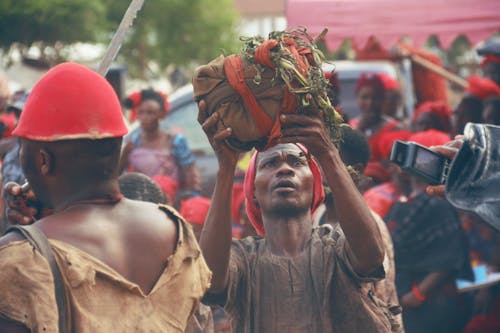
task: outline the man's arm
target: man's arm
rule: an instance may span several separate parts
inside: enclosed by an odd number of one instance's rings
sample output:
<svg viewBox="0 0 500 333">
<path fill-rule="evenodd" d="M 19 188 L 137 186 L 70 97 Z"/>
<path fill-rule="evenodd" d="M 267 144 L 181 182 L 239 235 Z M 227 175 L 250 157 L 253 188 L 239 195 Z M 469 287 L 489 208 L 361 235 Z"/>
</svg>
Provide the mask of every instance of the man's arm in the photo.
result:
<svg viewBox="0 0 500 333">
<path fill-rule="evenodd" d="M 338 219 L 347 240 L 347 249 L 349 258 L 354 269 L 359 275 L 367 275 L 371 273 L 381 266 L 384 258 L 384 252 L 382 239 L 378 228 L 372 214 L 351 178 L 336 148 L 316 158 L 323 169 L 326 180 L 332 191 L 333 197 L 335 201 L 335 207 Z"/>
<path fill-rule="evenodd" d="M 232 193 L 233 175 L 235 171 L 219 169 L 217 176 L 216 183 L 211 203 L 203 229 L 200 240 L 200 246 L 206 261 L 213 274 L 212 278 L 210 291 L 214 293 L 219 293 L 226 289 L 228 281 L 228 269 L 232 236 L 231 231 L 231 218 L 230 205 Z"/>
<path fill-rule="evenodd" d="M 432 295 L 433 292 L 441 286 L 443 282 L 447 280 L 450 276 L 449 272 L 432 272 L 427 275 L 424 278 L 418 285 L 414 285 L 417 291 L 410 291 L 401 297 L 401 305 L 404 307 L 417 307 L 421 305 L 425 300 L 428 295 Z M 425 298 L 423 299 L 418 299 L 419 296 Z"/>
<path fill-rule="evenodd" d="M 279 143 L 291 143 L 298 142 L 303 143 L 316 158 L 322 168 L 328 184 L 332 190 L 337 217 L 347 240 L 347 253 L 354 270 L 360 275 L 367 275 L 373 272 L 382 265 L 384 257 L 384 250 L 381 236 L 375 221 L 366 203 L 357 189 L 340 157 L 338 150 L 331 141 L 322 117 L 317 112 L 316 115 L 281 115 L 283 137 L 279 139 Z"/>
<path fill-rule="evenodd" d="M 201 234 L 200 245 L 205 259 L 213 274 L 211 284 L 210 292 L 215 293 L 219 293 L 224 291 L 228 284 L 228 270 L 232 237 L 231 232 L 231 208 L 233 177 L 238 159 L 238 153 L 233 151 L 226 145 L 225 141 L 231 134 L 231 129 L 226 129 L 216 132 L 215 124 L 218 122 L 218 114 L 214 113 L 213 115 L 207 118 L 200 117 L 199 122 L 203 124 L 203 128 L 206 133 L 218 159 L 219 165 L 215 187 L 207 217 Z M 204 101 L 200 102 L 200 110 L 204 110 Z"/>
</svg>

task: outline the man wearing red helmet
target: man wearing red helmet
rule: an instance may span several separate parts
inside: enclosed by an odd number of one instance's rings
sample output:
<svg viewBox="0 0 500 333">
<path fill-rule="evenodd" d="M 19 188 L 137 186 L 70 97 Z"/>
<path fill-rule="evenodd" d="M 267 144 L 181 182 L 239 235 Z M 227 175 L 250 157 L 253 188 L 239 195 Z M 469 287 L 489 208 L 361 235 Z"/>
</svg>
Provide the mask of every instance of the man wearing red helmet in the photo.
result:
<svg viewBox="0 0 500 333">
<path fill-rule="evenodd" d="M 123 121 L 120 105 L 112 88 L 102 77 L 81 65 L 66 63 L 52 69 L 33 88 L 14 134 L 21 138 L 21 164 L 34 193 L 43 206 L 52 208 L 54 213 L 35 222 L 33 226 L 49 239 L 50 251 L 54 254 L 66 291 L 72 332 L 98 332 L 155 331 L 182 332 L 190 315 L 209 284 L 210 273 L 202 257 L 191 230 L 181 218 L 167 207 L 125 199 L 118 188 L 118 164 L 122 137 L 127 131 Z M 59 298 L 54 286 L 56 280 L 46 259 L 17 232 L 11 232 L 0 239 L 0 332 L 61 332 Z M 10 193 L 19 193 L 20 187 L 12 184 L 7 186 Z M 20 206 L 28 204 L 20 197 L 16 197 Z M 30 210 L 26 209 L 21 212 L 28 216 Z"/>
</svg>

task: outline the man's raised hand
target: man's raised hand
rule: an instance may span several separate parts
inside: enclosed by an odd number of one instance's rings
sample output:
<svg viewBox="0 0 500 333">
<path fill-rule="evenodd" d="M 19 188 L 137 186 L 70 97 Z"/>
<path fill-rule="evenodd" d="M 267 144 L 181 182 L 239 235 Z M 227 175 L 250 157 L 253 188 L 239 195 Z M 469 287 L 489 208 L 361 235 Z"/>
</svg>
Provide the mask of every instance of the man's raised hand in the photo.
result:
<svg viewBox="0 0 500 333">
<path fill-rule="evenodd" d="M 198 117 L 198 121 L 201 125 L 214 151 L 219 163 L 219 168 L 224 169 L 227 167 L 234 169 L 237 163 L 240 152 L 229 146 L 226 140 L 232 135 L 232 129 L 230 128 L 217 129 L 217 125 L 220 115 L 216 111 L 210 116 L 206 111 L 206 104 L 204 100 L 201 100 L 198 105 L 200 110 Z"/>
</svg>

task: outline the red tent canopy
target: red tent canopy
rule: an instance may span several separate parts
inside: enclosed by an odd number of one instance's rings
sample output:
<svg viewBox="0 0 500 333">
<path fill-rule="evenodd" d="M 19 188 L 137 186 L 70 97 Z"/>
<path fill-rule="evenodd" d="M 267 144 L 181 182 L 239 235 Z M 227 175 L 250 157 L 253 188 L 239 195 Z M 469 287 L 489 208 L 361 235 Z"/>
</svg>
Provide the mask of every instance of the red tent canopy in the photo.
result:
<svg viewBox="0 0 500 333">
<path fill-rule="evenodd" d="M 422 46 L 430 35 L 437 35 L 443 47 L 448 48 L 453 41 L 458 35 L 463 34 L 467 36 L 470 42 L 474 44 L 489 37 L 494 33 L 500 30 L 500 0 L 423 0 L 413 1 L 391 0 L 286 0 L 286 15 L 289 28 L 307 27 L 309 33 L 315 35 L 321 32 L 326 26 L 329 30 L 325 40 L 329 49 L 335 50 L 345 38 L 350 38 L 359 46 L 363 45 L 370 36 L 376 36 L 385 48 L 389 48 L 405 35 L 410 36 L 416 46 Z"/>
</svg>

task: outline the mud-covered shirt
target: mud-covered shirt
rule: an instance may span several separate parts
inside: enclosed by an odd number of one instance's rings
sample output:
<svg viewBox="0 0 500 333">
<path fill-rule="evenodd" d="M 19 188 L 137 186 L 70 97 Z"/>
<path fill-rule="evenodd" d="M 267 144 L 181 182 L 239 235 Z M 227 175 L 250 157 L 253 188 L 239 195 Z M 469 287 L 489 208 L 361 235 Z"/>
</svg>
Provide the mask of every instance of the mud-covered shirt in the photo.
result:
<svg viewBox="0 0 500 333">
<path fill-rule="evenodd" d="M 312 236 L 302 253 L 295 257 L 275 256 L 269 249 L 266 239 L 250 237 L 233 241 L 229 266 L 229 285 L 224 295 L 207 294 L 205 302 L 223 305 L 231 317 L 233 332 L 244 333 L 282 333 L 315 332 L 319 333 L 336 332 L 342 333 L 391 332 L 391 326 L 387 310 L 373 292 L 373 282 L 384 277 L 383 266 L 370 276 L 362 277 L 355 273 L 347 256 L 345 239 L 340 228 L 334 229 L 330 226 L 322 226 L 313 230 Z"/>
<path fill-rule="evenodd" d="M 150 293 L 144 294 L 137 284 L 130 282 L 102 261 L 65 242 L 49 239 L 68 291 L 71 304 L 71 313 L 74 333 L 141 332 L 184 332 L 188 319 L 192 315 L 210 284 L 211 273 L 206 265 L 192 231 L 186 223 L 171 210 L 168 215 L 178 224 L 178 240 L 175 253 L 166 259 L 168 264 Z M 35 333 L 58 332 L 58 312 L 55 298 L 53 278 L 49 265 L 45 258 L 26 240 L 11 242 L 0 249 L 0 316 L 21 323 Z M 163 210 L 168 209 L 162 205 Z"/>
</svg>

